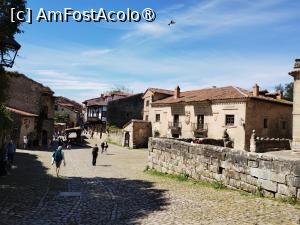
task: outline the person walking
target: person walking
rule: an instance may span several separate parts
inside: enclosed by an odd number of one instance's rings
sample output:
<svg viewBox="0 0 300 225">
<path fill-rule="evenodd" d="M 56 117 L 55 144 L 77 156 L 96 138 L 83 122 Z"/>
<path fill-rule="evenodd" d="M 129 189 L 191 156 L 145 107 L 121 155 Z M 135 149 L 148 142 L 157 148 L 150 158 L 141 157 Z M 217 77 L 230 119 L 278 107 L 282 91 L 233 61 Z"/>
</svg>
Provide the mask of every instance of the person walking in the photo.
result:
<svg viewBox="0 0 300 225">
<path fill-rule="evenodd" d="M 23 139 L 23 148 L 26 149 L 27 149 L 28 145 L 28 140 L 27 136 L 24 136 Z"/>
<path fill-rule="evenodd" d="M 103 141 L 101 144 L 101 154 L 103 154 L 105 147 L 105 143 Z"/>
<path fill-rule="evenodd" d="M 67 149 L 70 150 L 71 150 L 72 145 L 70 140 L 68 140 L 67 145 Z"/>
<path fill-rule="evenodd" d="M 104 150 L 107 154 L 108 145 L 107 141 L 106 143 L 105 141 Z"/>
<path fill-rule="evenodd" d="M 63 146 L 59 146 L 55 152 L 53 153 L 52 158 L 52 165 L 53 165 L 55 161 L 56 169 L 56 174 L 58 178 L 59 175 L 60 167 L 63 160 L 64 166 L 66 166 L 66 163 L 64 153 L 62 147 Z"/>
<path fill-rule="evenodd" d="M 95 144 L 94 148 L 93 146 L 92 155 L 93 159 L 92 160 L 92 165 L 95 166 L 96 166 L 96 162 L 98 155 L 99 147 L 98 149 L 97 144 Z"/>
<path fill-rule="evenodd" d="M 9 163 L 9 167 L 11 167 L 13 165 L 15 152 L 16 152 L 16 146 L 13 142 L 13 140 L 9 140 L 11 141 L 6 145 L 6 151 L 7 159 Z"/>
</svg>

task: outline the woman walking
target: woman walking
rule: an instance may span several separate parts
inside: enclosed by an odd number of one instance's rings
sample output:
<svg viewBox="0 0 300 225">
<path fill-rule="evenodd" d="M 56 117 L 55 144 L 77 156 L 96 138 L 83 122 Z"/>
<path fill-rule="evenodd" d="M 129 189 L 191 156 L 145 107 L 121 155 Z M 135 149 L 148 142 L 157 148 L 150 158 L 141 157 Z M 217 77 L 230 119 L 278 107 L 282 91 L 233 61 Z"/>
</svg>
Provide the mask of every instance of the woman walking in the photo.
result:
<svg viewBox="0 0 300 225">
<path fill-rule="evenodd" d="M 57 150 L 53 153 L 52 158 L 52 165 L 53 165 L 55 161 L 56 167 L 56 174 L 58 178 L 59 174 L 59 173 L 62 160 L 63 162 L 65 167 L 66 163 L 65 161 L 64 152 L 62 150 L 62 146 L 59 146 Z"/>
</svg>

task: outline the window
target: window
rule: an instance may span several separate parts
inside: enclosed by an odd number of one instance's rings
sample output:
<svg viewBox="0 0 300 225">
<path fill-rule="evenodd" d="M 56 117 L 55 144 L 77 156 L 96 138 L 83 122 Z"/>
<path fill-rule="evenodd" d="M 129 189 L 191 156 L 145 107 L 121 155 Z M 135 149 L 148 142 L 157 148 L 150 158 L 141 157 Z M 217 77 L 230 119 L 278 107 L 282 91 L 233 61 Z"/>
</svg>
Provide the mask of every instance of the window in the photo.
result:
<svg viewBox="0 0 300 225">
<path fill-rule="evenodd" d="M 287 127 L 287 122 L 285 121 L 281 121 L 281 129 L 285 130 Z"/>
<path fill-rule="evenodd" d="M 204 115 L 197 115 L 197 129 L 203 129 L 204 127 Z"/>
<path fill-rule="evenodd" d="M 264 121 L 264 127 L 265 129 L 268 128 L 268 119 L 265 118 Z"/>
<path fill-rule="evenodd" d="M 228 126 L 233 126 L 235 121 L 234 120 L 234 115 L 226 115 L 225 120 L 225 125 Z"/>
<path fill-rule="evenodd" d="M 147 121 L 149 120 L 149 116 L 147 114 L 145 117 L 146 122 Z"/>
<path fill-rule="evenodd" d="M 160 122 L 160 114 L 156 114 L 156 118 L 155 116 L 156 120 L 154 121 L 159 122 Z"/>
<path fill-rule="evenodd" d="M 173 120 L 174 124 L 178 124 L 179 122 L 179 115 L 175 114 Z"/>
<path fill-rule="evenodd" d="M 55 105 L 55 109 L 57 112 L 58 108 L 58 105 Z"/>
<path fill-rule="evenodd" d="M 146 105 L 148 108 L 149 104 L 149 100 L 146 101 Z"/>
</svg>

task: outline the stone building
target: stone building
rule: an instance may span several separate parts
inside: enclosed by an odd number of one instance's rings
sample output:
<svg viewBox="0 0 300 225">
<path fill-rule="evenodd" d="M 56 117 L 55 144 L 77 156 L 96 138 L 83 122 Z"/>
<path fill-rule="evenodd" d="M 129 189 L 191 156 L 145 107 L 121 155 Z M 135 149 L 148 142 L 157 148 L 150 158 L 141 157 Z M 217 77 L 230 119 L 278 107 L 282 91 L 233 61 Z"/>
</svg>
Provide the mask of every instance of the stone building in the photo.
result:
<svg viewBox="0 0 300 225">
<path fill-rule="evenodd" d="M 123 129 L 123 133 L 122 146 L 131 148 L 135 149 L 136 148 L 144 148 L 148 146 L 148 139 L 151 135 L 151 123 L 147 121 L 139 120 L 132 120 L 126 124 Z"/>
<path fill-rule="evenodd" d="M 12 138 L 16 142 L 18 146 L 22 146 L 23 142 L 23 137 L 27 136 L 29 141 L 29 145 L 36 146 L 47 145 L 50 138 L 52 139 L 54 123 L 54 98 L 53 96 L 54 92 L 49 88 L 23 75 L 16 72 L 7 72 L 9 80 L 9 86 L 7 90 L 8 99 L 4 104 L 11 113 L 14 120 L 11 132 L 7 138 Z"/>
<path fill-rule="evenodd" d="M 82 105 L 76 102 L 65 97 L 59 96 L 57 97 L 55 97 L 55 113 L 56 117 L 59 117 L 60 115 L 64 116 L 66 115 L 67 116 L 69 120 L 69 124 L 66 124 L 67 128 L 68 127 L 80 126 L 81 121 Z M 62 122 L 60 121 L 55 121 L 58 122 Z"/>
<path fill-rule="evenodd" d="M 112 93 L 103 94 L 102 93 L 100 97 L 87 100 L 83 101 L 84 107 L 83 109 L 84 113 L 84 121 L 85 125 L 95 130 L 101 130 L 105 129 L 107 121 L 107 106 L 109 102 L 115 100 L 127 97 L 131 95 L 132 94 L 120 92 L 110 92 Z"/>
<path fill-rule="evenodd" d="M 144 102 L 143 120 L 148 121 L 149 119 L 149 114 L 151 107 L 152 102 L 163 99 L 168 97 L 173 96 L 174 92 L 170 90 L 161 89 L 157 88 L 148 88 L 145 92 L 143 96 Z"/>
<path fill-rule="evenodd" d="M 260 90 L 258 85 L 254 85 L 252 92 L 236 87 L 231 86 L 218 88 L 216 87 L 192 91 L 181 92 L 177 86 L 171 97 L 169 93 L 159 100 L 154 99 L 152 94 L 149 89 L 145 92 L 144 97 L 145 104 L 151 107 L 144 107 L 144 119 L 148 118 L 152 125 L 152 135 L 158 137 L 188 138 L 203 137 L 207 137 L 217 139 L 221 139 L 226 128 L 229 138 L 234 142 L 234 148 L 249 150 L 252 131 L 256 129 L 256 134 L 261 137 L 286 138 L 291 138 L 292 122 L 292 102 L 287 101 L 282 99 L 282 93 L 270 93 L 265 90 Z"/>
<path fill-rule="evenodd" d="M 143 94 L 141 92 L 140 94 L 136 94 L 123 98 L 115 100 L 108 102 L 107 109 L 107 123 L 110 125 L 117 126 L 115 127 L 121 128 L 126 124 L 133 119 L 140 120 L 144 119 L 143 118 L 143 106 L 144 102 L 142 98 Z"/>
</svg>

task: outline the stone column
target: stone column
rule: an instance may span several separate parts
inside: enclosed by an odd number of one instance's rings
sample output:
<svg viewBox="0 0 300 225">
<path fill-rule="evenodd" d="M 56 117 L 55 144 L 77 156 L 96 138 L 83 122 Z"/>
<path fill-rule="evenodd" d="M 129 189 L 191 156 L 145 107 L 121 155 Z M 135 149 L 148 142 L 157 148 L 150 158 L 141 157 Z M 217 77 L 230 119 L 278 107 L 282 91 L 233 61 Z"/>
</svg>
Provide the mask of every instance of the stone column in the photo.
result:
<svg viewBox="0 0 300 225">
<path fill-rule="evenodd" d="M 295 62 L 294 69 L 288 74 L 294 77 L 294 83 L 293 102 L 293 136 L 292 149 L 300 153 L 300 59 L 296 59 Z"/>
</svg>

